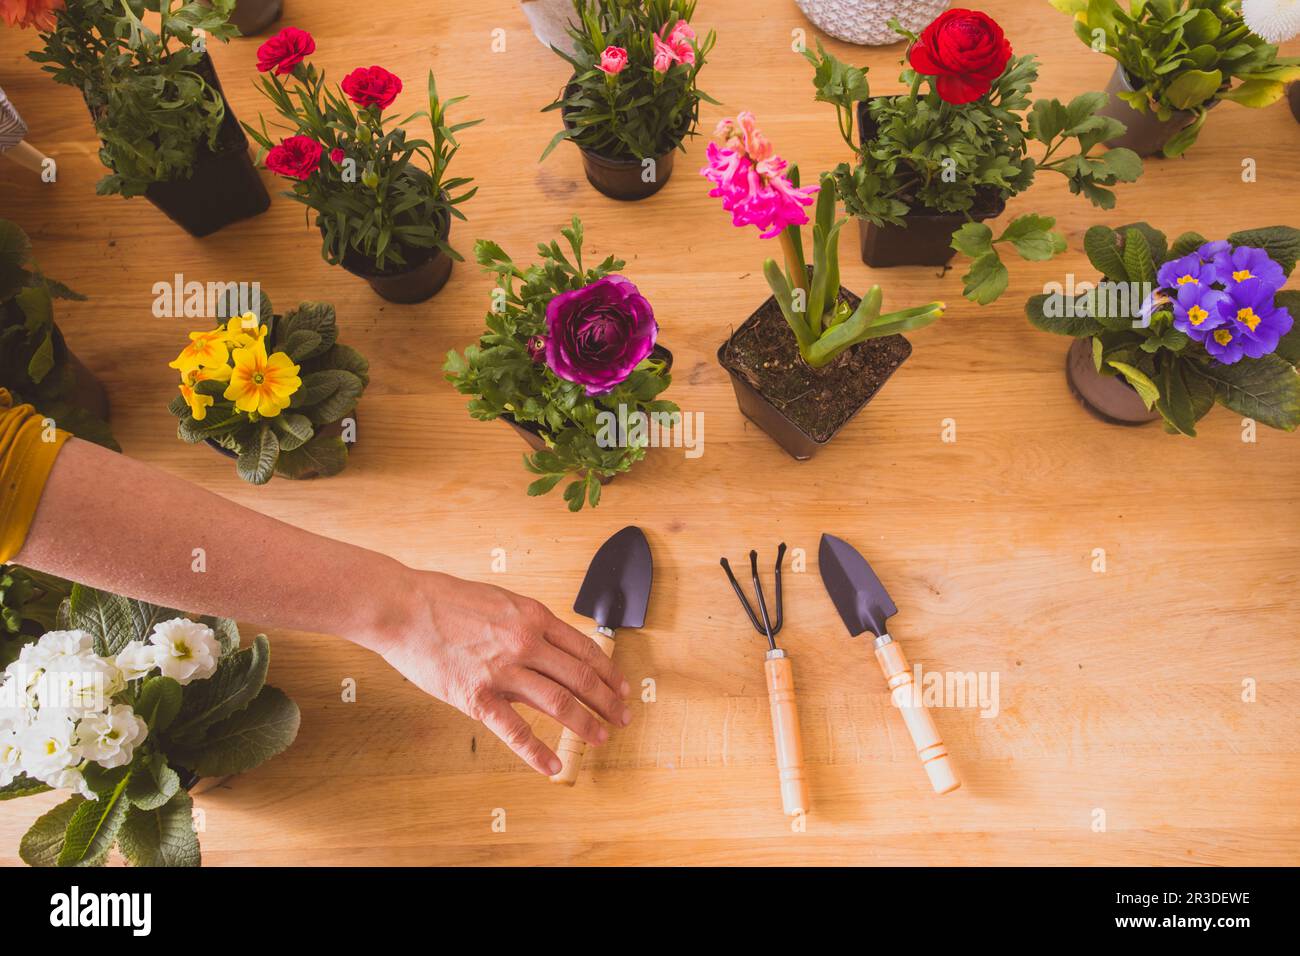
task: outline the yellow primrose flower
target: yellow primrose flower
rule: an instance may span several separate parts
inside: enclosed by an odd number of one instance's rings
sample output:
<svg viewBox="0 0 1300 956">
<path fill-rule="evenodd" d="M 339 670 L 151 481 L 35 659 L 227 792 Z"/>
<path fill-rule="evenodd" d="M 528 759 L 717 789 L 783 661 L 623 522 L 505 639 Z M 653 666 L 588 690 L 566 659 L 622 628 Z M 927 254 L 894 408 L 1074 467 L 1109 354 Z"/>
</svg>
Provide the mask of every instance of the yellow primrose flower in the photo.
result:
<svg viewBox="0 0 1300 956">
<path fill-rule="evenodd" d="M 259 324 L 257 316 L 249 312 L 229 320 L 225 327 L 224 338 L 227 343 L 235 347 L 245 348 L 251 345 L 253 341 L 264 337 L 267 332 L 267 327 Z"/>
<path fill-rule="evenodd" d="M 226 382 L 230 380 L 233 371 L 230 365 L 220 365 L 222 366 L 198 368 L 188 373 L 187 378 L 190 384 L 196 384 L 201 381 L 212 380 Z"/>
<path fill-rule="evenodd" d="M 200 394 L 190 383 L 182 381 L 179 386 L 181 394 L 189 406 L 194 420 L 201 421 L 205 419 L 207 412 L 207 408 L 214 404 L 213 396 Z"/>
<path fill-rule="evenodd" d="M 169 367 L 177 369 L 184 374 L 193 369 L 204 366 L 211 367 L 226 365 L 229 354 L 224 334 L 219 330 L 208 332 L 189 332 L 190 342 L 175 360 L 169 363 Z"/>
<path fill-rule="evenodd" d="M 238 410 L 248 413 L 256 412 L 264 417 L 274 417 L 287 407 L 291 397 L 302 384 L 298 376 L 299 366 L 293 364 L 285 352 L 276 352 L 268 357 L 264 338 L 259 336 L 249 346 L 235 349 L 233 355 L 234 366 L 229 384 L 224 393 L 224 398 L 233 401 Z"/>
</svg>

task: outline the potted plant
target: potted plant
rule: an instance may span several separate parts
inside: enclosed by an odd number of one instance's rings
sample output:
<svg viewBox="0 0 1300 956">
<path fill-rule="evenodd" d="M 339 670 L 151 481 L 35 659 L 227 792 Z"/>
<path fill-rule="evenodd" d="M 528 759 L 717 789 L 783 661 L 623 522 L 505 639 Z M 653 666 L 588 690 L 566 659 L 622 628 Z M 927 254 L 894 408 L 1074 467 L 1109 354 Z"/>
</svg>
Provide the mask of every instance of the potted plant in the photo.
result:
<svg viewBox="0 0 1300 956">
<path fill-rule="evenodd" d="M 840 163 L 832 172 L 834 186 L 848 213 L 859 219 L 862 260 L 873 267 L 901 265 L 946 265 L 957 250 L 972 258 L 963 293 L 981 305 L 991 302 L 1007 287 L 1008 275 L 996 245 L 1009 244 L 1025 259 L 1046 260 L 1065 249 L 1064 238 L 1051 230 L 1056 220 L 1031 213 L 1017 217 L 996 237 L 982 221 L 1000 217 L 1008 199 L 1030 188 L 1038 171 L 1049 170 L 1067 177 L 1071 191 L 1106 209 L 1114 206 L 1113 184 L 1137 180 L 1143 164 L 1132 150 L 1115 149 L 1093 156 L 1096 147 L 1124 131 L 1121 122 L 1097 115 L 1108 96 L 1100 92 L 1083 93 L 1066 105 L 1055 99 L 1029 100 L 1038 73 L 1035 56 L 1015 57 L 998 24 L 980 12 L 956 9 L 942 15 L 918 35 L 903 33 L 911 42 L 901 79 L 910 89 L 902 95 L 872 95 L 865 70 L 846 65 L 820 47 L 804 54 L 814 66 L 815 99 L 835 105 L 840 133 L 854 155 L 854 163 Z M 1044 146 L 1040 159 L 1028 155 L 1031 140 Z M 860 140 L 854 140 L 855 117 Z"/>
<path fill-rule="evenodd" d="M 834 38 L 861 45 L 879 46 L 895 44 L 900 38 L 893 25 L 895 21 L 908 30 L 919 30 L 949 7 L 952 0 L 796 0 L 798 7 L 816 27 Z"/>
<path fill-rule="evenodd" d="M 1226 99 L 1251 107 L 1264 107 L 1282 98 L 1286 82 L 1300 77 L 1300 58 L 1278 56 L 1278 48 L 1250 31 L 1235 0 L 1146 0 L 1125 5 L 1113 0 L 1052 0 L 1054 6 L 1075 17 L 1075 32 L 1084 43 L 1118 61 L 1107 89 L 1114 97 L 1102 112 L 1123 122 L 1129 130 L 1114 142 L 1146 155 L 1180 156 L 1195 142 L 1211 108 Z"/>
<path fill-rule="evenodd" d="M 0 564 L 0 672 L 17 659 L 22 647 L 36 639 L 46 631 L 55 629 L 57 609 L 70 592 L 71 584 L 56 577 L 9 564 Z"/>
<path fill-rule="evenodd" d="M 497 280 L 487 326 L 477 344 L 449 353 L 443 370 L 458 392 L 473 397 L 468 406 L 471 416 L 480 420 L 503 419 L 534 448 L 523 463 L 537 477 L 528 487 L 528 495 L 543 495 L 569 477 L 563 496 L 571 511 L 599 504 L 602 484 L 645 457 L 650 423 L 674 425 L 680 412 L 675 403 L 657 398 L 671 383 L 672 354 L 657 343 L 658 326 L 651 306 L 634 284 L 618 273 L 626 263 L 612 256 L 590 268 L 582 260 L 583 226 L 577 217 L 561 232 L 571 251 L 571 259 L 554 240 L 539 246 L 541 262 L 520 270 L 498 244 L 480 239 L 475 246 L 476 260 Z"/>
<path fill-rule="evenodd" d="M 1300 334 L 1293 333 L 1293 317 L 1300 314 L 1300 292 L 1282 290 L 1300 255 L 1300 229 L 1278 226 L 1238 232 L 1213 243 L 1195 233 L 1185 233 L 1170 245 L 1164 234 L 1143 222 L 1114 229 L 1096 225 L 1086 232 L 1085 247 L 1100 282 L 1071 291 L 1059 290 L 1033 296 L 1025 309 L 1035 327 L 1075 338 L 1067 362 L 1067 379 L 1074 394 L 1090 412 L 1110 423 L 1135 425 L 1162 418 L 1168 432 L 1194 436 L 1197 422 L 1217 403 L 1271 427 L 1292 431 L 1300 424 Z"/>
<path fill-rule="evenodd" d="M 0 387 L 9 390 L 13 404 L 31 403 L 59 427 L 79 437 L 115 450 L 120 450 L 107 425 L 108 401 L 104 388 L 68 348 L 53 318 L 53 298 L 84 300 L 83 296 L 39 272 L 32 263 L 29 237 L 14 223 L 0 218 Z"/>
<path fill-rule="evenodd" d="M 230 22 L 238 29 L 240 37 L 250 37 L 262 32 L 281 17 L 283 12 L 283 0 L 237 0 L 230 15 Z M 206 5 L 210 5 L 211 0 L 199 0 Z"/>
<path fill-rule="evenodd" d="M 279 689 L 265 684 L 270 646 L 264 634 L 242 649 L 234 621 L 209 617 L 191 618 L 176 611 L 75 585 L 59 612 L 59 630 L 50 630 L 25 647 L 5 671 L 0 696 L 0 800 L 55 790 L 73 791 L 71 797 L 37 819 L 20 843 L 20 857 L 32 866 L 102 866 L 115 846 L 135 866 L 198 866 L 201 852 L 192 820 L 192 794 L 202 779 L 222 778 L 248 771 L 284 751 L 294 741 L 301 718 L 296 704 Z"/>
<path fill-rule="evenodd" d="M 111 172 L 98 183 L 97 193 L 145 197 L 193 236 L 204 236 L 228 224 L 266 211 L 271 201 L 249 157 L 247 141 L 225 99 L 205 44 L 209 39 L 225 40 L 236 34 L 228 19 L 234 0 L 212 0 L 211 8 L 192 0 L 76 0 L 56 10 L 54 24 L 40 34 L 45 48 L 28 54 L 59 82 L 82 91 L 101 142 L 100 159 Z M 156 31 L 142 21 L 146 10 L 158 12 Z"/>
<path fill-rule="evenodd" d="M 172 399 L 168 410 L 179 419 L 178 436 L 188 443 L 203 442 L 236 461 L 238 476 L 253 484 L 265 484 L 274 474 L 295 480 L 337 475 L 347 464 L 347 444 L 355 438 L 355 407 L 369 380 L 367 361 L 354 349 L 337 341 L 335 309 L 326 303 L 303 303 L 282 316 L 273 313 L 267 296 L 261 296 L 261 319 L 250 312 L 218 324 L 216 328 L 189 333 L 189 342 L 170 366 L 180 373 L 179 395 Z"/>
<path fill-rule="evenodd" d="M 900 333 L 925 326 L 943 314 L 942 302 L 883 314 L 881 287 L 875 286 L 861 299 L 839 284 L 838 237 L 847 220 L 835 218 L 835 193 L 829 173 L 817 187 L 799 187 L 797 168 L 787 166 L 757 127 L 753 115 L 743 111 L 735 120 L 722 120 L 717 133 L 723 144 L 710 143 L 704 175 L 738 227 L 755 225 L 764 239 L 780 237 L 785 269 L 770 258 L 764 262 L 764 274 L 773 293 L 718 350 L 718 360 L 730 376 L 741 411 L 799 461 L 808 458 L 837 434 L 909 356 L 912 348 Z M 811 264 L 806 262 L 800 227 L 808 221 L 804 208 L 817 193 Z"/>
<path fill-rule="evenodd" d="M 440 101 L 432 72 L 427 76 L 428 108 L 399 121 L 383 114 L 402 90 L 402 80 L 380 66 L 351 70 L 337 90 L 327 85 L 324 74 L 304 59 L 316 50 L 309 33 L 289 26 L 258 48 L 259 87 L 285 122 L 277 125 L 291 134 L 275 143 L 262 118 L 261 129 L 244 126 L 258 143 L 267 168 L 293 181 L 292 192 L 285 194 L 315 212 L 325 260 L 367 280 L 373 290 L 388 301 L 411 304 L 429 299 L 445 285 L 458 254 L 449 243 L 451 219 L 466 219 L 458 206 L 473 196 L 477 187 L 463 191 L 471 179 L 448 177 L 448 168 L 459 148 L 456 133 L 480 123 L 481 119 L 449 125 L 445 110 L 465 97 Z M 404 125 L 420 117 L 429 120 L 434 140 L 408 139 Z M 413 160 L 418 154 L 427 169 Z"/>
<path fill-rule="evenodd" d="M 717 38 L 712 30 L 700 40 L 690 23 L 696 6 L 695 0 L 574 0 L 573 53 L 554 47 L 555 52 L 571 64 L 574 70 L 563 91 L 544 111 L 561 110 L 563 125 L 542 153 L 542 160 L 561 142 L 569 139 L 580 147 L 585 173 L 590 183 L 603 194 L 618 200 L 640 200 L 656 193 L 671 177 L 675 149 L 685 150 L 685 139 L 696 132 L 700 101 L 717 102 L 697 88 L 697 77 Z"/>
</svg>

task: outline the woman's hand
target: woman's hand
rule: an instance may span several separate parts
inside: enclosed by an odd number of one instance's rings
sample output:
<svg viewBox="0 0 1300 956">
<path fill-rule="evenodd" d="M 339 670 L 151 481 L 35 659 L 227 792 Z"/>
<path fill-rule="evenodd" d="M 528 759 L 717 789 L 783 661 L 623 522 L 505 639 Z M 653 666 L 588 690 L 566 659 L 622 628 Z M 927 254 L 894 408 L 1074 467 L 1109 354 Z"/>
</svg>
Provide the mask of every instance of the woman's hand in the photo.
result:
<svg viewBox="0 0 1300 956">
<path fill-rule="evenodd" d="M 626 726 L 632 714 L 623 702 L 630 687 L 613 662 L 584 634 L 560 620 L 539 602 L 495 586 L 466 581 L 436 572 L 411 571 L 404 580 L 406 612 L 381 625 L 373 639 L 365 642 L 416 686 L 483 723 L 536 771 L 550 776 L 561 769 L 561 761 L 509 704 L 523 703 L 558 720 L 593 746 L 604 743 L 609 733 L 589 709 L 616 726 Z"/>
</svg>

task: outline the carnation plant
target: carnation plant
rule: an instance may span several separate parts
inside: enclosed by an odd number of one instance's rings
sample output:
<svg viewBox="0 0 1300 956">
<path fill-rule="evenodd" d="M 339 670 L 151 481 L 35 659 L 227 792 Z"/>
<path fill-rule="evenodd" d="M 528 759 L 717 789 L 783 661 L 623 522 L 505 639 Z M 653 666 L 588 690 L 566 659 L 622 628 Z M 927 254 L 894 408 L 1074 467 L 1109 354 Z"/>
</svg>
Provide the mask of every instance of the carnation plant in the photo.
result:
<svg viewBox="0 0 1300 956">
<path fill-rule="evenodd" d="M 100 159 L 111 172 L 96 185 L 98 194 L 142 195 L 152 183 L 189 178 L 201 145 L 214 150 L 226 108 L 220 92 L 197 70 L 209 40 L 228 40 L 239 32 L 227 22 L 236 0 L 72 0 L 36 22 L 45 48 L 28 54 L 58 81 L 83 92 L 101 142 Z M 151 11 L 159 16 L 147 26 L 143 17 Z"/>
<path fill-rule="evenodd" d="M 1207 117 L 1209 108 L 1222 99 L 1253 107 L 1265 107 L 1282 98 L 1288 81 L 1300 78 L 1300 57 L 1278 57 L 1278 48 L 1250 31 L 1242 16 L 1240 3 L 1229 0 L 1133 0 L 1126 6 L 1114 0 L 1050 0 L 1056 8 L 1075 16 L 1075 32 L 1086 45 L 1115 59 L 1128 75 L 1134 91 L 1117 94 L 1136 111 L 1155 114 L 1160 121 L 1171 119 L 1177 110 L 1195 114 L 1191 123 L 1171 138 L 1164 148 L 1165 156 L 1179 156 L 1194 144 Z"/>
<path fill-rule="evenodd" d="M 498 244 L 480 239 L 475 248 L 476 259 L 496 280 L 494 302 L 478 344 L 448 355 L 444 369 L 458 391 L 471 397 L 469 412 L 477 420 L 507 419 L 538 436 L 547 447 L 524 458 L 525 467 L 538 477 L 528 486 L 528 495 L 543 495 L 569 477 L 563 496 L 572 512 L 599 504 L 602 479 L 624 472 L 646 455 L 646 434 L 630 428 L 623 442 L 610 442 L 600 413 L 623 417 L 680 415 L 676 404 L 656 398 L 672 382 L 666 361 L 653 355 L 658 329 L 651 306 L 632 282 L 617 273 L 626 263 L 611 256 L 590 268 L 582 260 L 583 226 L 577 217 L 562 232 L 572 257 L 555 241 L 538 245 L 542 261 L 521 270 Z"/>
<path fill-rule="evenodd" d="M 30 403 L 59 427 L 89 441 L 120 451 L 106 423 L 77 402 L 77 371 L 72 367 L 67 347 L 53 319 L 53 298 L 86 299 L 62 284 L 41 274 L 31 259 L 30 240 L 14 222 L 0 219 L 0 386 L 9 390 L 14 404 Z"/>
<path fill-rule="evenodd" d="M 254 484 L 265 484 L 275 473 L 289 478 L 338 474 L 347 462 L 347 447 L 336 424 L 352 413 L 369 380 L 367 361 L 354 349 L 337 341 L 336 313 L 330 304 L 304 303 L 283 315 L 273 315 L 268 297 L 262 295 L 260 319 L 250 312 L 189 335 L 189 342 L 170 366 L 180 374 L 179 393 L 168 408 L 179 419 L 178 436 L 188 443 L 211 441 L 237 456 L 238 476 Z"/>
<path fill-rule="evenodd" d="M 1109 101 L 1105 92 L 1086 92 L 1064 104 L 1057 99 L 1029 99 L 1039 71 L 1034 55 L 1015 57 L 998 24 L 980 12 L 950 9 L 918 35 L 897 28 L 910 43 L 900 80 L 910 88 L 906 94 L 872 97 L 866 70 L 846 65 L 821 47 L 804 53 L 813 66 L 817 100 L 835 105 L 839 131 L 855 158 L 832 170 L 833 185 L 849 213 L 877 224 L 906 225 L 909 213 L 959 213 L 971 220 L 954 233 L 952 247 L 973 260 L 964 280 L 964 295 L 983 306 L 1004 293 L 1010 278 L 997 247 L 1010 246 L 1025 260 L 1044 261 L 1065 250 L 1066 243 L 1051 217 L 1025 213 L 1010 222 L 999 234 L 973 217 L 982 207 L 994 206 L 1030 188 L 1039 170 L 1063 174 L 1071 190 L 1104 210 L 1115 206 L 1114 184 L 1135 181 L 1143 171 L 1140 156 L 1125 147 L 1099 151 L 1098 146 L 1125 132 L 1124 123 L 1097 113 Z M 854 123 L 858 103 L 862 103 L 873 130 L 865 143 L 855 140 Z M 1042 146 L 1040 157 L 1030 156 L 1030 144 Z"/>
<path fill-rule="evenodd" d="M 400 78 L 381 67 L 357 68 L 346 75 L 338 89 L 326 83 L 325 74 L 305 60 L 315 49 L 314 39 L 306 32 L 289 26 L 265 42 L 258 50 L 259 87 L 284 122 L 273 124 L 288 135 L 274 139 L 262 117 L 259 128 L 241 124 L 258 145 L 266 167 L 294 182 L 289 197 L 314 211 L 323 236 L 322 257 L 337 266 L 350 254 L 359 257 L 380 273 L 405 271 L 438 250 L 458 261 L 463 259 L 447 242 L 451 218 L 466 219 L 458 206 L 474 196 L 471 179 L 449 177 L 449 167 L 459 148 L 456 134 L 481 122 L 474 120 L 451 124 L 445 111 L 466 98 L 439 99 L 432 71 L 427 77 L 428 109 L 402 118 L 384 114 L 404 87 Z M 432 140 L 408 138 L 405 126 L 420 118 L 430 123 Z"/>
<path fill-rule="evenodd" d="M 1095 367 L 1103 374 L 1122 376 L 1148 407 L 1157 409 L 1169 431 L 1194 437 L 1197 423 L 1217 403 L 1274 428 L 1292 431 L 1300 424 L 1300 334 L 1292 328 L 1300 309 L 1300 292 L 1282 289 L 1300 257 L 1300 229 L 1278 226 L 1232 233 L 1226 240 L 1209 241 L 1194 232 L 1185 233 L 1170 245 L 1164 234 L 1143 222 L 1114 229 L 1096 225 L 1085 233 L 1085 250 L 1106 284 L 1083 290 L 1070 301 L 1057 294 L 1035 295 L 1026 305 L 1027 316 L 1040 329 L 1077 338 L 1091 337 Z M 1107 290 L 1131 283 L 1154 291 L 1119 308 Z"/>
<path fill-rule="evenodd" d="M 642 160 L 660 156 L 684 145 L 685 138 L 696 131 L 700 101 L 717 103 L 697 87 L 697 77 L 717 39 L 711 30 L 701 39 L 690 24 L 695 10 L 695 0 L 574 0 L 576 26 L 570 29 L 575 49 L 572 54 L 552 48 L 573 66 L 573 74 L 561 95 L 543 111 L 563 109 L 567 126 L 555 135 L 541 156 L 545 158 L 556 145 L 567 139 L 603 157 L 620 160 Z"/>
<path fill-rule="evenodd" d="M 135 866 L 198 866 L 201 854 L 192 819 L 193 801 L 188 791 L 200 777 L 223 777 L 248 771 L 286 749 L 295 738 L 300 720 L 298 708 L 284 692 L 265 684 L 270 647 L 264 634 L 242 649 L 234 621 L 209 617 L 194 619 L 172 610 L 75 585 L 59 612 L 59 627 L 22 648 L 17 660 L 7 666 L 0 687 L 0 800 L 56 790 L 72 791 L 70 797 L 37 819 L 20 843 L 20 857 L 32 866 L 95 866 L 104 864 L 114 846 Z"/>
<path fill-rule="evenodd" d="M 714 186 L 709 195 L 721 198 L 736 227 L 756 226 L 764 240 L 779 236 L 784 258 L 784 271 L 772 257 L 765 260 L 763 273 L 796 340 L 801 357 L 812 368 L 823 368 L 859 342 L 924 327 L 943 315 L 944 305 L 939 302 L 882 315 L 883 293 L 875 284 L 855 309 L 841 297 L 838 252 L 839 233 L 848 220 L 835 218 L 836 196 L 830 174 L 823 175 L 820 187 L 799 187 L 797 166 L 789 168 L 758 129 L 753 114 L 742 111 L 735 120 L 723 119 L 717 131 L 721 144 L 710 142 L 707 153 L 709 164 L 701 172 Z M 810 270 L 804 254 L 800 227 L 809 220 L 804 210 L 818 193 L 812 239 L 813 259 Z"/>
</svg>

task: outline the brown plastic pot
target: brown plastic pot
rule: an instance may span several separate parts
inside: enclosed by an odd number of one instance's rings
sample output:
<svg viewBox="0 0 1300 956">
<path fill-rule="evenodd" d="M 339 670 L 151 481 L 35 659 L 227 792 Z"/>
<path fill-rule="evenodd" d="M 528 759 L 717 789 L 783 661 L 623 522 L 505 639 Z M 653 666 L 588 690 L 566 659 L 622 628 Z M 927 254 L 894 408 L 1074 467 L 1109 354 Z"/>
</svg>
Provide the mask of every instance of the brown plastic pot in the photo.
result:
<svg viewBox="0 0 1300 956">
<path fill-rule="evenodd" d="M 1073 342 L 1067 353 L 1066 364 L 1067 382 L 1072 393 L 1089 413 L 1106 423 L 1127 426 L 1139 426 L 1158 420 L 1162 416 L 1153 408 L 1148 410 L 1136 391 L 1119 376 L 1108 376 L 1097 371 L 1093 358 L 1091 339 L 1079 338 Z"/>
<path fill-rule="evenodd" d="M 917 207 L 904 216 L 905 225 L 877 225 L 864 218 L 858 217 L 861 258 L 867 265 L 878 268 L 910 265 L 923 266 L 946 266 L 956 254 L 951 245 L 953 233 L 968 221 L 980 222 L 1000 216 L 1005 209 L 1007 200 L 991 189 L 979 197 L 969 217 L 962 213 L 944 213 Z M 857 103 L 857 114 L 860 140 L 864 145 L 874 137 L 877 125 L 870 117 L 867 101 Z"/>
<path fill-rule="evenodd" d="M 521 423 L 508 413 L 504 413 L 499 417 L 535 452 L 545 450 L 547 446 L 534 423 Z M 673 354 L 668 349 L 660 345 L 655 345 L 649 357 L 665 362 L 667 371 L 671 371 L 673 360 Z M 598 477 L 599 484 L 604 485 L 612 481 L 616 475 Z"/>
<path fill-rule="evenodd" d="M 345 270 L 365 280 L 376 294 L 388 301 L 399 304 L 414 304 L 428 300 L 442 289 L 450 277 L 454 260 L 440 249 L 435 248 L 407 250 L 408 268 L 394 272 L 381 272 L 375 268 L 373 262 L 350 248 L 344 255 L 341 264 Z M 450 222 L 450 216 L 441 233 L 444 241 L 449 238 Z"/>
<path fill-rule="evenodd" d="M 1161 155 L 1168 141 L 1193 122 L 1197 114 L 1188 110 L 1178 110 L 1167 120 L 1160 120 L 1152 111 L 1140 112 L 1134 109 L 1117 95 L 1122 92 L 1135 92 L 1139 89 L 1122 65 L 1117 64 L 1105 90 L 1111 98 L 1097 113 L 1123 122 L 1127 128 L 1124 134 L 1106 143 L 1109 148 L 1123 147 L 1128 148 L 1144 157 Z M 1206 103 L 1206 110 L 1217 106 L 1220 101 L 1216 98 Z"/>
<path fill-rule="evenodd" d="M 169 218 L 195 237 L 206 236 L 227 225 L 265 212 L 270 207 L 270 198 L 250 158 L 248 141 L 225 96 L 209 55 L 205 53 L 194 69 L 220 93 L 225 104 L 224 116 L 218 134 L 218 147 L 215 152 L 200 142 L 190 177 L 152 183 L 146 188 L 145 197 Z"/>
<path fill-rule="evenodd" d="M 658 192 L 671 177 L 676 150 L 670 150 L 656 157 L 653 166 L 653 180 L 646 182 L 644 176 L 649 171 L 639 159 L 612 159 L 579 146 L 587 179 L 600 193 L 614 199 L 622 201 L 634 201 L 644 199 Z M 562 115 L 565 128 L 573 129 L 565 110 Z"/>
<path fill-rule="evenodd" d="M 1287 95 L 1290 109 L 1297 122 L 1300 122 L 1300 81 L 1289 83 L 1287 90 Z"/>
<path fill-rule="evenodd" d="M 813 457 L 819 449 L 834 439 L 861 411 L 875 396 L 897 369 L 897 367 L 879 383 L 876 389 L 865 395 L 858 406 L 833 433 L 821 441 L 809 434 L 726 362 L 726 354 L 732 340 L 749 326 L 758 321 L 759 315 L 775 298 L 770 296 L 717 350 L 717 360 L 730 377 L 738 406 L 743 415 L 765 432 L 796 460 L 807 460 Z M 842 286 L 839 291 L 840 298 L 856 308 L 861 299 Z M 911 344 L 901 336 L 896 336 L 906 344 L 907 350 L 897 363 L 899 368 L 911 355 Z M 870 347 L 870 342 L 858 344 L 855 348 Z"/>
</svg>

